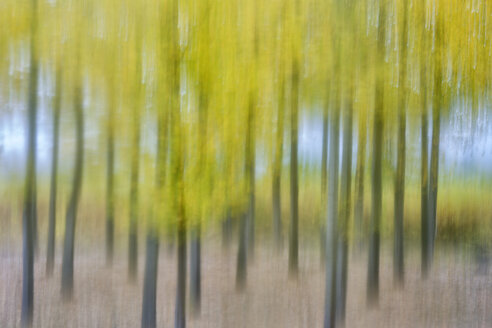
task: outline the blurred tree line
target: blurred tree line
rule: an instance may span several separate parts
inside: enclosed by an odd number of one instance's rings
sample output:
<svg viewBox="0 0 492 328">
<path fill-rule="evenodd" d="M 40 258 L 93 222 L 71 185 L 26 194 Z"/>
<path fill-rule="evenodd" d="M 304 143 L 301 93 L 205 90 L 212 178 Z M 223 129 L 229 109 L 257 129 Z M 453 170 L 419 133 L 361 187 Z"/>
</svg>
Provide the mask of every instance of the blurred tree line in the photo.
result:
<svg viewBox="0 0 492 328">
<path fill-rule="evenodd" d="M 73 110 L 75 121 L 75 146 L 72 188 L 66 209 L 62 264 L 62 293 L 65 300 L 73 298 L 75 230 L 80 194 L 91 186 L 82 186 L 84 171 L 84 122 L 87 115 L 95 115 L 88 94 L 102 94 L 103 114 L 97 112 L 106 143 L 106 197 L 105 242 L 107 265 L 114 260 L 116 142 L 129 139 L 124 158 L 129 163 L 128 276 L 134 282 L 137 274 L 139 229 L 146 228 L 145 265 L 141 327 L 156 327 L 156 297 L 159 244 L 162 238 L 175 239 L 178 264 L 175 327 L 186 327 L 187 259 L 190 263 L 189 292 L 192 314 L 200 314 L 202 233 L 212 222 L 221 222 L 225 247 L 230 247 L 233 220 L 238 224 L 236 283 L 238 290 L 246 289 L 248 261 L 254 259 L 259 161 L 267 161 L 267 173 L 260 178 L 271 187 L 271 216 L 274 242 L 279 251 L 288 240 L 288 275 L 296 280 L 299 267 L 299 192 L 305 182 L 299 176 L 299 119 L 309 114 L 322 120 L 321 165 L 319 188 L 314 193 L 322 205 L 322 254 L 326 267 L 325 327 L 333 327 L 345 320 L 349 244 L 360 251 L 362 243 L 368 244 L 367 304 L 378 304 L 385 156 L 396 162 L 394 176 L 394 278 L 398 286 L 404 284 L 404 218 L 408 118 L 419 119 L 420 147 L 420 212 L 422 275 L 427 276 L 431 268 L 437 230 L 441 121 L 448 118 L 452 107 L 464 102 L 476 111 L 481 104 L 490 105 L 491 7 L 486 1 L 432 0 L 292 0 L 254 1 L 170 0 L 135 1 L 121 0 L 3 0 L 0 7 L 0 74 L 11 78 L 8 52 L 20 41 L 28 42 L 30 63 L 26 79 L 27 150 L 23 208 L 23 273 L 22 324 L 30 327 L 33 315 L 33 265 L 38 241 L 36 199 L 36 134 L 40 69 L 49 72 L 54 83 L 52 153 L 46 271 L 50 276 L 54 269 L 60 117 Z M 152 151 L 142 147 L 142 134 L 148 127 L 145 117 L 155 122 L 156 144 Z M 364 224 L 366 175 L 370 169 L 370 223 Z M 289 176 L 288 222 L 282 218 L 282 192 Z M 396 153 L 386 153 L 386 139 L 396 139 Z M 258 148 L 266 151 L 258 158 Z"/>
</svg>

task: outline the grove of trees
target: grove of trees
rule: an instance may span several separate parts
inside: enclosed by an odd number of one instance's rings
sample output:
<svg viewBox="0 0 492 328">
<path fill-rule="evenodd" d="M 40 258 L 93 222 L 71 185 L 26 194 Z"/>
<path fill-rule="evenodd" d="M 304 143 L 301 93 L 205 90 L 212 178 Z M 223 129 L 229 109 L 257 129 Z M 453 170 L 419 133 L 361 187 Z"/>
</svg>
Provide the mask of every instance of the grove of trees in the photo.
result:
<svg viewBox="0 0 492 328">
<path fill-rule="evenodd" d="M 25 93 L 26 153 L 22 222 L 23 229 L 22 326 L 33 325 L 34 261 L 46 255 L 46 275 L 61 268 L 61 291 L 64 301 L 71 302 L 74 291 L 74 250 L 77 246 L 79 199 L 92 188 L 85 182 L 87 117 L 100 124 L 101 149 L 105 152 L 105 220 L 99 227 L 105 230 L 106 264 L 111 267 L 115 250 L 115 226 L 123 222 L 128 227 L 126 245 L 129 283 L 138 280 L 138 264 L 144 262 L 141 327 L 156 327 L 159 249 L 164 241 L 175 245 L 177 264 L 175 316 L 175 328 L 186 327 L 187 303 L 193 316 L 201 315 L 202 247 L 208 231 L 221 227 L 226 249 L 237 239 L 236 288 L 239 293 L 248 287 L 248 265 L 255 260 L 255 249 L 260 243 L 260 220 L 268 220 L 272 230 L 268 233 L 277 251 L 288 250 L 285 279 L 300 279 L 299 242 L 304 223 L 300 194 L 309 177 L 299 153 L 301 124 L 306 117 L 322 122 L 322 140 L 312 147 L 320 150 L 321 162 L 315 164 L 317 189 L 310 193 L 321 201 L 318 230 L 311 238 L 320 239 L 325 273 L 324 327 L 342 326 L 345 320 L 349 255 L 367 253 L 367 304 L 376 307 L 379 300 L 381 237 L 383 214 L 383 196 L 393 194 L 393 264 L 395 285 L 402 289 L 405 281 L 405 235 L 408 138 L 416 135 L 419 146 L 420 230 L 421 269 L 423 278 L 430 276 L 438 231 L 438 214 L 441 124 L 457 106 L 469 105 L 471 116 L 481 106 L 490 107 L 492 37 L 492 6 L 485 0 L 274 0 L 270 1 L 214 0 L 2 0 L 0 7 L 0 76 L 11 76 L 11 53 L 21 41 L 28 44 L 29 62 L 25 86 L 18 86 Z M 46 247 L 38 247 L 37 185 L 36 180 L 38 91 L 42 82 L 40 71 L 53 84 L 49 219 Z M 64 218 L 55 217 L 61 200 L 57 195 L 60 131 L 65 115 L 73 115 L 74 160 Z M 129 209 L 128 217 L 118 217 L 117 174 L 119 165 L 128 165 L 126 199 Z M 64 220 L 62 268 L 55 267 L 56 226 Z M 257 214 L 259 191 L 268 182 L 269 217 Z M 156 138 L 149 148 L 142 135 L 149 132 Z M 138 261 L 139 249 L 145 249 L 145 259 Z M 387 173 L 388 162 L 395 167 L 394 173 Z"/>
</svg>

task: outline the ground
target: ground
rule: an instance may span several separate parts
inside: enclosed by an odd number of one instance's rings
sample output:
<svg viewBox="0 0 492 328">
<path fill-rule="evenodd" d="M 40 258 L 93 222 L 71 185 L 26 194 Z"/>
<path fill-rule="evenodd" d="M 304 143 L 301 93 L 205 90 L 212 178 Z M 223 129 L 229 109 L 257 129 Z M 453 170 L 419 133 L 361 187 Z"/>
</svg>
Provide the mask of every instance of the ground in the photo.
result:
<svg viewBox="0 0 492 328">
<path fill-rule="evenodd" d="M 437 252 L 431 277 L 424 281 L 420 277 L 420 262 L 418 250 L 408 251 L 404 289 L 399 289 L 393 286 L 391 255 L 387 246 L 382 254 L 379 305 L 373 309 L 366 309 L 365 286 L 367 261 L 365 256 L 351 254 L 349 266 L 347 317 L 346 327 L 492 327 L 492 274 L 479 274 L 472 259 L 459 252 L 449 250 Z M 201 316 L 197 318 L 188 317 L 188 327 L 322 327 L 324 298 L 324 272 L 316 247 L 301 247 L 300 258 L 300 273 L 297 280 L 289 279 L 287 273 L 287 253 L 277 254 L 270 246 L 261 244 L 257 245 L 254 259 L 249 265 L 247 289 L 244 293 L 235 292 L 235 246 L 225 251 L 213 239 L 203 245 L 203 260 L 202 303 Z M 131 285 L 127 279 L 126 255 L 123 251 L 117 254 L 112 269 L 105 265 L 104 252 L 91 245 L 76 249 L 75 262 L 75 297 L 72 303 L 63 304 L 60 295 L 60 257 L 57 258 L 54 277 L 46 278 L 44 254 L 40 251 L 35 266 L 35 294 L 34 327 L 139 327 L 141 310 L 143 254 L 140 255 L 138 281 Z M 20 315 L 22 260 L 18 245 L 4 246 L 0 253 L 0 327 L 18 327 Z M 171 327 L 174 319 L 175 282 L 176 278 L 176 254 L 165 245 L 161 245 L 159 263 L 157 313 L 158 327 Z"/>
</svg>

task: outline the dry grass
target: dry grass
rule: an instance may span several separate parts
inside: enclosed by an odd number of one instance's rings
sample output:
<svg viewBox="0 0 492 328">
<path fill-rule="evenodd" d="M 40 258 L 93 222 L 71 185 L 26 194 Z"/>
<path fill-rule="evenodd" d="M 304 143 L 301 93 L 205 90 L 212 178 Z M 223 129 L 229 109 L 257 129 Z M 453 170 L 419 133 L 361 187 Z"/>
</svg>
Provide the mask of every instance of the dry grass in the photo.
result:
<svg viewBox="0 0 492 328">
<path fill-rule="evenodd" d="M 315 249 L 302 247 L 299 280 L 290 282 L 287 277 L 287 253 L 277 255 L 269 246 L 258 246 L 254 262 L 249 266 L 247 291 L 242 294 L 235 292 L 235 248 L 224 252 L 212 237 L 203 247 L 203 296 L 201 318 L 188 318 L 188 327 L 322 327 L 324 292 L 324 274 L 319 262 L 319 255 Z M 365 296 L 366 258 L 361 256 L 351 256 L 349 267 L 349 280 L 347 318 L 347 327 L 492 327 L 492 275 L 477 275 L 474 263 L 461 253 L 441 252 L 436 259 L 432 275 L 426 282 L 420 279 L 418 252 L 410 251 L 407 260 L 406 284 L 404 290 L 393 288 L 390 256 L 388 252 L 382 255 L 381 272 L 381 294 L 379 308 L 371 310 L 366 309 Z M 75 298 L 71 304 L 62 304 L 60 296 L 60 262 L 55 263 L 57 270 L 52 278 L 45 278 L 45 260 L 40 256 L 35 265 L 35 327 L 139 327 L 141 309 L 142 269 L 136 285 L 128 284 L 125 257 L 123 253 L 119 253 L 112 268 L 106 268 L 104 261 L 104 253 L 94 247 L 76 248 L 75 277 Z M 19 245 L 11 244 L 0 251 L 0 325 L 7 328 L 19 326 L 21 294 L 21 257 Z M 173 324 L 176 271 L 176 256 L 162 244 L 160 250 L 158 285 L 158 327 L 169 327 Z"/>
</svg>

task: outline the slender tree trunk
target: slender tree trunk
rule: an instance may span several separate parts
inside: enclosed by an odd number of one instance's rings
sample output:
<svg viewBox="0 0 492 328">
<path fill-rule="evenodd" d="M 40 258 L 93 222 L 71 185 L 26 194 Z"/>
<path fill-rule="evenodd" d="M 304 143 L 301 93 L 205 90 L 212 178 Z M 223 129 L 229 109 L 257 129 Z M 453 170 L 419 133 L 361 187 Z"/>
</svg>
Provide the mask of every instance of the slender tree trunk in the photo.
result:
<svg viewBox="0 0 492 328">
<path fill-rule="evenodd" d="M 273 165 L 272 182 L 272 202 L 273 224 L 273 234 L 275 244 L 278 252 L 281 248 L 282 240 L 281 200 L 281 173 L 282 169 L 283 147 L 284 123 L 285 89 L 283 74 L 283 70 L 279 74 L 279 93 L 277 114 L 277 127 L 275 137 L 275 153 Z"/>
<path fill-rule="evenodd" d="M 128 272 L 130 281 L 134 282 L 137 276 L 138 258 L 138 196 L 139 174 L 140 142 L 140 117 L 136 108 L 134 110 L 132 130 L 132 151 L 130 177 L 130 214 L 128 254 Z"/>
<path fill-rule="evenodd" d="M 436 227 L 437 198 L 438 186 L 439 164 L 440 129 L 440 107 L 433 107 L 433 125 L 432 132 L 431 155 L 430 163 L 429 182 L 429 223 L 428 231 L 429 237 L 428 236 L 429 244 L 429 269 L 432 264 L 434 249 L 435 245 Z"/>
<path fill-rule="evenodd" d="M 291 217 L 289 239 L 289 276 L 293 277 L 297 277 L 298 273 L 298 190 L 298 114 L 299 116 L 298 110 L 299 102 L 298 98 L 299 86 L 299 69 L 297 59 L 293 59 L 292 66 L 292 73 L 291 118 L 291 140 L 290 163 L 290 187 Z"/>
<path fill-rule="evenodd" d="M 114 248 L 114 102 L 111 100 L 107 125 L 107 164 L 106 187 L 106 265 L 112 265 Z M 110 95 L 111 99 L 115 95 Z"/>
<path fill-rule="evenodd" d="M 422 46 L 420 60 L 420 71 L 421 113 L 421 273 L 423 278 L 427 277 L 430 266 L 430 261 L 429 247 L 430 243 L 429 238 L 429 168 L 428 145 L 428 120 L 427 77 L 427 60 L 428 31 L 423 28 L 421 34 Z M 424 27 L 426 20 L 426 9 L 424 5 L 420 5 L 420 22 Z"/>
<path fill-rule="evenodd" d="M 135 56 L 136 54 L 135 68 L 136 72 L 135 77 L 136 82 L 134 86 L 135 90 L 134 101 L 132 108 L 132 118 L 133 118 L 131 130 L 131 157 L 130 180 L 129 211 L 128 250 L 128 275 L 129 281 L 133 283 L 136 281 L 138 265 L 138 233 L 139 199 L 139 180 L 140 158 L 141 125 L 140 110 L 142 103 L 141 99 L 142 97 L 142 61 L 141 57 L 142 37 L 141 24 L 140 17 L 137 17 L 137 23 L 135 26 Z"/>
<path fill-rule="evenodd" d="M 329 177 L 328 182 L 327 191 L 326 242 L 325 300 L 324 323 L 324 328 L 335 328 L 335 309 L 336 295 L 335 291 L 336 285 L 337 242 L 338 201 L 339 175 L 339 153 L 340 107 L 339 90 L 335 90 L 336 93 L 334 107 L 331 114 L 330 125 L 329 152 L 328 173 Z"/>
<path fill-rule="evenodd" d="M 32 212 L 31 216 L 32 220 L 33 240 L 34 255 L 34 259 L 38 258 L 39 250 L 39 241 L 38 226 L 37 205 L 37 180 L 36 178 L 33 182 L 33 188 L 34 190 L 32 202 L 32 206 L 31 208 Z"/>
<path fill-rule="evenodd" d="M 255 126 L 255 117 L 254 113 L 256 106 L 256 100 L 251 94 L 249 109 L 248 108 L 247 147 L 248 165 L 247 169 L 248 189 L 249 197 L 247 221 L 247 242 L 248 260 L 254 260 L 255 231 L 255 177 L 256 165 Z"/>
<path fill-rule="evenodd" d="M 199 223 L 192 231 L 192 236 L 190 253 L 190 299 L 191 303 L 192 313 L 196 316 L 200 314 L 201 304 L 201 226 Z"/>
<path fill-rule="evenodd" d="M 36 138 L 37 104 L 38 70 L 36 46 L 37 20 L 37 0 L 32 0 L 32 7 L 33 18 L 31 22 L 31 39 L 30 44 L 31 52 L 29 76 L 27 128 L 27 155 L 23 207 L 23 217 L 22 221 L 23 229 L 23 264 L 22 287 L 21 324 L 22 327 L 31 327 L 33 321 L 34 291 L 34 214 L 36 211 L 34 200 L 36 196 L 35 182 L 36 178 Z"/>
<path fill-rule="evenodd" d="M 338 226 L 339 230 L 338 237 L 337 275 L 336 294 L 336 322 L 344 325 L 345 321 L 347 290 L 348 258 L 348 230 L 350 218 L 351 206 L 352 157 L 352 145 L 353 123 L 353 93 L 350 89 L 346 110 L 345 108 L 343 115 L 343 149 L 342 158 L 341 181 L 341 190 L 340 215 L 338 221 Z"/>
<path fill-rule="evenodd" d="M 428 122 L 426 89 L 421 89 L 423 93 L 422 98 L 421 130 L 421 237 L 422 277 L 427 277 L 430 266 L 429 259 L 430 261 L 429 247 L 430 243 L 429 238 L 429 208 L 428 204 L 429 200 L 428 176 L 429 172 L 428 151 Z"/>
<path fill-rule="evenodd" d="M 365 174 L 366 152 L 367 124 L 366 117 L 359 114 L 358 123 L 357 159 L 355 178 L 354 222 L 355 228 L 355 246 L 358 254 L 362 253 L 363 243 L 363 238 L 364 202 L 364 184 Z"/>
<path fill-rule="evenodd" d="M 199 220 L 192 229 L 191 237 L 190 262 L 190 299 L 192 312 L 194 316 L 198 316 L 200 314 L 201 302 L 201 221 Z M 200 170 L 202 170 L 201 177 L 205 182 L 205 186 L 211 185 L 207 167 L 207 141 L 208 137 L 207 133 L 208 109 L 208 100 L 205 90 L 200 90 L 199 109 L 199 153 L 199 157 L 198 161 Z M 207 187 L 205 190 L 205 194 L 207 194 L 211 191 Z"/>
<path fill-rule="evenodd" d="M 429 265 L 432 265 L 435 241 L 436 231 L 437 196 L 438 190 L 439 162 L 440 134 L 440 117 L 442 102 L 442 67 L 440 50 L 436 46 L 434 57 L 434 84 L 432 112 L 432 131 L 431 152 L 429 178 L 429 226 L 428 230 L 429 238 Z M 441 14 L 437 13 L 438 17 L 436 19 L 436 44 L 440 45 L 442 34 L 441 22 L 439 17 Z"/>
<path fill-rule="evenodd" d="M 145 265 L 142 304 L 142 328 L 156 328 L 156 296 L 159 249 L 159 238 L 158 229 L 154 215 L 159 215 L 159 211 L 150 215 L 150 221 L 147 228 Z M 156 169 L 155 184 L 157 199 L 162 202 L 163 189 L 165 181 L 166 163 L 168 148 L 168 141 L 167 137 L 168 127 L 168 113 L 161 108 L 158 112 L 158 128 Z"/>
<path fill-rule="evenodd" d="M 171 145 L 171 173 L 170 171 L 173 208 L 177 218 L 177 282 L 176 297 L 175 320 L 175 328 L 186 328 L 186 295 L 187 265 L 186 257 L 187 241 L 187 223 L 185 211 L 184 185 L 184 170 L 185 136 L 182 125 L 181 116 L 180 91 L 181 86 L 180 79 L 180 59 L 182 54 L 180 47 L 180 39 L 178 27 L 179 7 L 179 0 L 174 0 L 171 9 L 172 14 L 171 21 L 172 30 L 171 43 L 172 52 L 171 61 L 171 105 L 170 120 L 171 136 L 172 140 Z"/>
<path fill-rule="evenodd" d="M 48 235 L 47 244 L 47 250 L 46 273 L 48 277 L 52 276 L 54 267 L 55 247 L 56 216 L 57 180 L 59 144 L 59 130 L 60 120 L 61 98 L 62 81 L 61 80 L 61 68 L 57 68 L 56 77 L 56 87 L 53 112 L 53 137 L 52 141 L 53 149 L 52 154 L 51 171 L 50 194 L 49 217 Z"/>
<path fill-rule="evenodd" d="M 65 234 L 62 263 L 62 295 L 65 300 L 71 300 L 73 296 L 73 285 L 74 245 L 76 221 L 77 209 L 81 191 L 83 170 L 84 146 L 84 128 L 82 94 L 81 82 L 77 80 L 74 93 L 75 101 L 74 107 L 75 111 L 76 131 L 76 148 L 74 172 L 72 188 L 72 192 L 70 198 L 66 215 Z"/>
<path fill-rule="evenodd" d="M 255 181 L 255 157 L 253 129 L 253 117 L 254 103 L 251 95 L 248 111 L 245 144 L 245 175 L 248 185 L 248 206 L 245 214 L 241 217 L 239 225 L 239 240 L 237 260 L 236 279 L 236 289 L 239 291 L 243 291 L 246 285 L 247 271 L 247 259 L 252 256 L 251 251 L 247 245 L 252 245 L 247 241 L 251 236 L 251 221 L 254 220 L 254 213 L 255 199 L 254 195 Z"/>
<path fill-rule="evenodd" d="M 322 148 L 321 171 L 321 193 L 322 204 L 325 204 L 326 198 L 327 172 L 328 146 L 328 116 L 329 104 L 328 100 L 323 109 L 323 121 L 322 144 Z M 322 265 L 325 265 L 326 253 L 326 228 L 325 224 L 321 221 L 320 234 L 320 261 Z"/>
<path fill-rule="evenodd" d="M 157 234 L 153 230 L 149 229 L 147 233 L 145 265 L 144 280 L 142 303 L 142 328 L 156 328 L 156 302 L 157 280 L 158 263 L 159 241 Z"/>
<path fill-rule="evenodd" d="M 240 219 L 239 226 L 239 231 L 238 250 L 236 270 L 236 291 L 244 291 L 246 286 L 247 272 L 247 257 L 246 250 L 247 252 L 246 237 L 246 214 L 242 214 Z"/>
<path fill-rule="evenodd" d="M 177 245 L 178 249 L 177 266 L 178 270 L 177 275 L 176 310 L 175 315 L 175 328 L 184 328 L 186 325 L 186 225 L 184 219 L 180 219 L 180 221 L 178 224 L 178 232 Z"/>
<path fill-rule="evenodd" d="M 403 286 L 404 280 L 404 228 L 403 224 L 404 212 L 405 176 L 406 144 L 406 88 L 407 44 L 407 13 L 408 1 L 406 0 L 403 3 L 403 17 L 400 48 L 400 61 L 399 65 L 400 69 L 399 77 L 398 102 L 398 135 L 397 166 L 395 181 L 394 216 L 394 246 L 393 271 L 395 283 L 400 286 Z"/>
<path fill-rule="evenodd" d="M 380 234 L 382 203 L 382 157 L 384 122 L 384 70 L 385 34 L 386 10 L 384 2 L 380 5 L 379 16 L 377 53 L 378 61 L 378 68 L 382 71 L 377 74 L 375 97 L 374 121 L 373 136 L 373 150 L 372 173 L 372 209 L 370 227 L 369 246 L 367 285 L 367 300 L 369 306 L 377 305 L 379 300 L 379 264 L 380 242 Z"/>
</svg>

